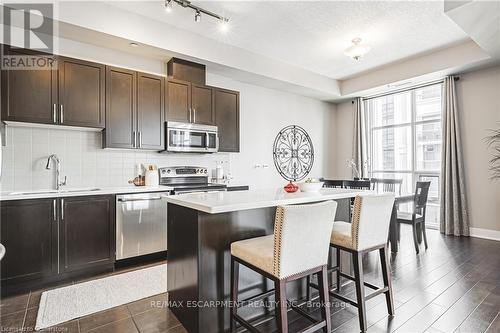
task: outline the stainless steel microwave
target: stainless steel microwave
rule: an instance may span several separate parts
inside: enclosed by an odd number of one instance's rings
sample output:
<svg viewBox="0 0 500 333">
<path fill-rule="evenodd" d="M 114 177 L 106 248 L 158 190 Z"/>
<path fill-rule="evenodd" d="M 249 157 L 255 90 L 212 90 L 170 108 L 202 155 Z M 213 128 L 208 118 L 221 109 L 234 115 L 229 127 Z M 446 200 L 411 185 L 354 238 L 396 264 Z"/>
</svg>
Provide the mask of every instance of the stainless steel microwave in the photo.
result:
<svg viewBox="0 0 500 333">
<path fill-rule="evenodd" d="M 204 125 L 188 123 L 174 122 L 166 122 L 166 151 L 175 152 L 185 152 L 208 153 L 214 153 L 218 151 L 219 144 L 218 131 L 217 126 Z"/>
</svg>

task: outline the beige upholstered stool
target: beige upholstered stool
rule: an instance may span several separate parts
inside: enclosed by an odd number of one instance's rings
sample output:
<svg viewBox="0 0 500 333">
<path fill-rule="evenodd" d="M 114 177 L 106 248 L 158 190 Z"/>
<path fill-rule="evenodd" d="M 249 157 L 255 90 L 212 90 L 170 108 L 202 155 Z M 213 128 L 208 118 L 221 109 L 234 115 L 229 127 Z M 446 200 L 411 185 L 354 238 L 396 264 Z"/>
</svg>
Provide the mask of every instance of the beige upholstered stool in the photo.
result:
<svg viewBox="0 0 500 333">
<path fill-rule="evenodd" d="M 312 321 L 313 323 L 303 331 L 312 332 L 322 328 L 326 332 L 330 331 L 330 319 L 327 271 L 328 251 L 333 222 L 332 218 L 336 212 L 337 202 L 328 201 L 315 204 L 277 207 L 273 235 L 238 241 L 231 244 L 231 332 L 235 331 L 237 322 L 250 331 L 257 332 L 254 327 L 237 313 L 239 263 L 274 281 L 274 291 L 276 302 L 276 318 L 280 332 L 288 332 L 287 315 L 286 283 L 313 274 L 318 274 L 320 298 L 323 305 L 321 313 L 323 318 L 319 322 L 300 308 L 291 304 L 292 308 Z M 258 295 L 248 301 L 258 298 L 262 298 L 262 295 Z"/>
<path fill-rule="evenodd" d="M 394 194 L 357 196 L 354 201 L 352 223 L 334 221 L 330 246 L 336 249 L 337 255 L 337 266 L 330 268 L 329 271 L 337 271 L 337 291 L 330 291 L 330 295 L 357 307 L 359 316 L 360 328 L 362 332 L 367 330 L 365 301 L 382 293 L 386 295 L 387 308 L 390 315 L 394 315 L 394 308 L 390 272 L 389 268 L 387 243 L 388 239 L 390 220 L 394 203 Z M 384 286 L 381 288 L 364 281 L 362 262 L 362 254 L 379 249 Z M 341 277 L 355 281 L 357 302 L 338 294 L 341 286 Z M 354 277 L 341 272 L 340 250 L 352 253 Z M 365 297 L 364 286 L 376 290 Z M 309 286 L 317 288 L 318 287 L 310 282 Z"/>
</svg>

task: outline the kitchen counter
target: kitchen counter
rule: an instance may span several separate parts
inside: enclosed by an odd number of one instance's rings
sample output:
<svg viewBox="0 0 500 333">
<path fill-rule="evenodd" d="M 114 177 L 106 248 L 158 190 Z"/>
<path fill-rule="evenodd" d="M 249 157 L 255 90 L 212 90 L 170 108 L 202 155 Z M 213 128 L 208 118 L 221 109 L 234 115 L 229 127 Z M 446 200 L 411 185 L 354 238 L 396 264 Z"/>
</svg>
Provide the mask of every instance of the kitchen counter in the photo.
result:
<svg viewBox="0 0 500 333">
<path fill-rule="evenodd" d="M 99 188 L 95 189 L 91 188 L 84 188 L 83 190 L 79 190 L 79 188 L 64 188 L 58 192 L 54 190 L 27 191 L 11 192 L 4 192 L 0 193 L 0 201 L 17 200 L 32 199 L 68 197 L 97 195 L 137 193 L 156 192 L 164 192 L 171 191 L 172 187 L 167 186 L 151 187 L 128 185 L 130 186 L 117 187 Z"/>
<path fill-rule="evenodd" d="M 278 206 L 283 205 L 307 203 L 329 200 L 343 199 L 361 194 L 371 193 L 373 191 L 330 188 L 325 188 L 315 193 L 298 192 L 294 193 L 287 193 L 281 189 L 259 189 L 246 191 L 198 193 L 183 194 L 166 198 L 167 202 L 199 211 L 211 214 Z"/>
</svg>

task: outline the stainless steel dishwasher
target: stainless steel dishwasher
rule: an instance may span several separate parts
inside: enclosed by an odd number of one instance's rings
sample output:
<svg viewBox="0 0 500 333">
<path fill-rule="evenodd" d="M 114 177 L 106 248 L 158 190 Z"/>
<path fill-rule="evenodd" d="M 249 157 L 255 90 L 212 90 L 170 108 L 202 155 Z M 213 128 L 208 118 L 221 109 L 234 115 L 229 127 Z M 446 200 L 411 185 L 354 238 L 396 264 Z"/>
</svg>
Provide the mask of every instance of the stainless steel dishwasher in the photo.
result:
<svg viewBox="0 0 500 333">
<path fill-rule="evenodd" d="M 167 203 L 164 199 L 170 192 L 159 192 L 157 193 L 149 193 L 118 195 L 116 197 L 116 259 L 119 260 L 167 250 Z"/>
</svg>

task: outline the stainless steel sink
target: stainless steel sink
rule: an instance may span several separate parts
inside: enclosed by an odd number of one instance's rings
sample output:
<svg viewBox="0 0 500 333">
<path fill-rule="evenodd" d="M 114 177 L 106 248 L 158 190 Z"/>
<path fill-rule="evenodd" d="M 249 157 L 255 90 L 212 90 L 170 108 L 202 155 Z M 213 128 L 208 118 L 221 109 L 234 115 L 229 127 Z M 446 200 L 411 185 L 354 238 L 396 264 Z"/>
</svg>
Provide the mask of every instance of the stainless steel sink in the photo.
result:
<svg viewBox="0 0 500 333">
<path fill-rule="evenodd" d="M 34 191 L 14 192 L 8 194 L 10 195 L 28 195 L 47 194 L 68 193 L 86 192 L 93 191 L 91 192 L 100 190 L 100 188 L 68 188 L 66 189 L 62 189 L 58 191 L 56 190 L 38 190 Z"/>
<path fill-rule="evenodd" d="M 101 189 L 99 188 L 76 188 L 72 189 L 63 189 L 59 191 L 60 193 L 77 192 L 83 192 L 94 191 L 98 191 Z"/>
</svg>

